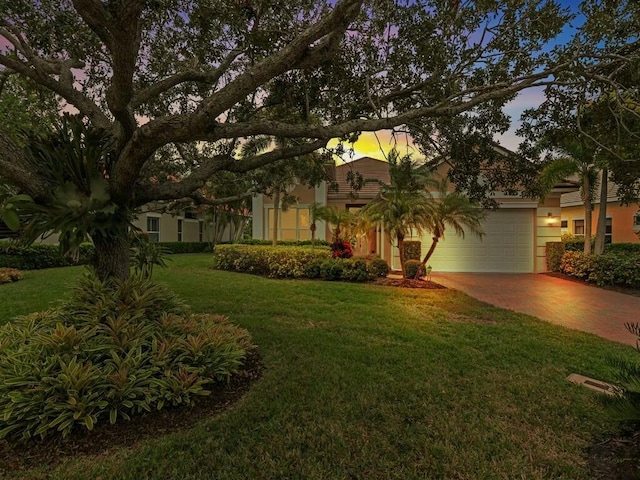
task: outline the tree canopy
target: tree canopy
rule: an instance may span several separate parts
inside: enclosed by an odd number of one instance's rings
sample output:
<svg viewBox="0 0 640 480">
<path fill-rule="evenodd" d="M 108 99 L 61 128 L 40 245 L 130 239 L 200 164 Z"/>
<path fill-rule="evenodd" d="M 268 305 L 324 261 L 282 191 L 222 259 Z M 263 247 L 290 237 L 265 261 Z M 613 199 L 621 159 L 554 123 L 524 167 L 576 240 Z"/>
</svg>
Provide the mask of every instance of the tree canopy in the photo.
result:
<svg viewBox="0 0 640 480">
<path fill-rule="evenodd" d="M 151 201 L 190 198 L 218 171 L 245 173 L 278 160 L 298 158 L 324 147 L 331 138 L 348 138 L 361 132 L 400 127 L 422 132 L 425 139 L 437 138 L 449 118 L 465 119 L 454 131 L 466 134 L 475 129 L 483 133 L 505 129 L 508 123 L 499 109 L 523 89 L 555 82 L 572 83 L 589 80 L 619 82 L 613 73 L 638 61 L 638 46 L 632 2 L 613 1 L 618 9 L 588 12 L 598 20 L 587 24 L 577 40 L 563 45 L 557 37 L 573 14 L 553 0 L 508 0 L 451 2 L 447 0 L 277 0 L 196 1 L 186 0 L 40 0 L 0 0 L 0 75 L 14 74 L 56 95 L 63 109 L 77 111 L 96 129 L 112 138 L 115 159 L 104 174 L 111 202 L 128 212 Z M 57 186 L 26 162 L 25 157 L 6 132 L 0 131 L 0 170 L 4 179 L 40 203 L 51 202 Z M 238 150 L 246 139 L 263 135 L 288 139 L 275 149 L 239 159 Z M 172 161 L 185 165 L 180 176 L 153 174 Z M 627 22 L 601 42 L 597 30 L 620 20 Z M 306 115 L 273 115 L 273 111 L 297 109 Z"/>
</svg>

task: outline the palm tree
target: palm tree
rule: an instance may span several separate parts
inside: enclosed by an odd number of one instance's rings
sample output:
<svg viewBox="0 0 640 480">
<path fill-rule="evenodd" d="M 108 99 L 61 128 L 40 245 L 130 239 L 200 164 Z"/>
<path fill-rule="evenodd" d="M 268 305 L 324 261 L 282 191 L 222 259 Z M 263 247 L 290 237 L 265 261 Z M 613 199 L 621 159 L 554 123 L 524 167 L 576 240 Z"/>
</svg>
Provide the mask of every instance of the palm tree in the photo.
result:
<svg viewBox="0 0 640 480">
<path fill-rule="evenodd" d="M 329 223 L 332 227 L 333 242 L 344 241 L 349 241 L 352 233 L 352 226 L 354 219 L 354 214 L 348 210 L 332 206 L 330 207 L 317 208 L 315 212 L 315 218 L 318 220 L 323 220 Z"/>
<path fill-rule="evenodd" d="M 316 222 L 319 220 L 324 220 L 328 216 L 327 207 L 315 201 L 310 208 L 310 224 L 311 238 L 312 248 L 316 247 L 315 246 L 316 234 L 317 227 Z"/>
<path fill-rule="evenodd" d="M 438 182 L 438 197 L 429 197 L 429 218 L 424 227 L 432 233 L 432 243 L 421 263 L 421 271 L 425 271 L 425 266 L 433 254 L 441 238 L 444 238 L 446 228 L 449 227 L 454 230 L 456 234 L 464 238 L 466 229 L 481 238 L 484 234 L 482 227 L 482 222 L 486 216 L 485 210 L 461 193 L 449 190 L 446 178 Z"/>
<path fill-rule="evenodd" d="M 558 142 L 554 146 L 559 155 L 552 159 L 543 169 L 539 178 L 539 186 L 542 196 L 550 192 L 554 185 L 562 179 L 576 175 L 580 177 L 580 192 L 584 207 L 585 214 L 584 225 L 584 254 L 591 254 L 592 220 L 593 203 L 598 184 L 598 174 L 600 169 L 596 162 L 596 151 L 579 139 L 569 137 Z M 600 207 L 606 209 L 606 202 Z"/>
<path fill-rule="evenodd" d="M 399 252 L 402 272 L 405 276 L 404 240 L 411 231 L 420 234 L 429 223 L 431 216 L 431 206 L 426 191 L 420 192 L 412 192 L 400 189 L 388 184 L 381 192 L 378 197 L 363 210 L 373 222 L 380 222 L 383 227 L 396 242 Z"/>
</svg>

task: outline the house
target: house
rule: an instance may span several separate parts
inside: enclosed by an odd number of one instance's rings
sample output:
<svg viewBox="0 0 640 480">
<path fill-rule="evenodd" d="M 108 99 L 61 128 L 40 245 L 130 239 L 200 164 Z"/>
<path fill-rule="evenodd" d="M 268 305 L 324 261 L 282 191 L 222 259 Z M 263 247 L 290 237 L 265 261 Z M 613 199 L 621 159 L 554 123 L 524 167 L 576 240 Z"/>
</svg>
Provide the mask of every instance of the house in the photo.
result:
<svg viewBox="0 0 640 480">
<path fill-rule="evenodd" d="M 214 241 L 219 242 L 236 240 L 238 234 L 242 234 L 242 226 L 232 224 L 228 222 L 212 222 L 206 215 L 190 210 L 186 210 L 176 214 L 170 214 L 158 209 L 148 208 L 137 216 L 131 223 L 142 232 L 146 233 L 151 242 L 210 242 Z M 0 221 L 0 238 L 15 238 L 15 233 L 11 231 Z M 47 244 L 58 244 L 58 234 L 52 234 L 41 237 L 40 242 Z"/>
<path fill-rule="evenodd" d="M 533 273 L 546 271 L 546 242 L 559 241 L 561 236 L 560 217 L 560 194 L 576 190 L 575 184 L 564 183 L 556 186 L 543 202 L 497 192 L 492 195 L 501 208 L 489 212 L 484 224 L 485 237 L 481 240 L 471 235 L 460 238 L 452 232 L 447 232 L 429 261 L 435 272 L 498 272 Z M 314 188 L 298 185 L 290 192 L 299 198 L 298 204 L 281 213 L 278 239 L 304 240 L 310 238 L 309 219 L 311 205 L 315 202 L 324 205 L 353 210 L 360 209 L 374 199 L 379 191 L 379 183 L 367 182 L 361 190 L 354 194 L 348 180 L 351 172 L 357 172 L 367 179 L 377 179 L 385 183 L 389 183 L 389 170 L 387 162 L 366 157 L 336 167 L 334 176 L 336 189 L 330 189 L 326 183 Z M 393 269 L 400 269 L 398 251 L 380 225 L 369 237 L 368 241 L 356 245 L 356 254 L 374 253 L 388 261 Z M 253 198 L 253 237 L 257 239 L 272 239 L 273 200 L 263 195 L 259 195 Z M 329 227 L 318 221 L 316 237 L 320 239 L 330 239 Z M 427 251 L 432 241 L 428 232 L 420 238 L 423 253 Z M 437 173 L 445 176 L 447 165 L 442 164 Z"/>
<path fill-rule="evenodd" d="M 625 242 L 640 243 L 640 204 L 622 205 L 617 194 L 618 186 L 612 182 L 608 182 L 606 213 L 606 243 L 621 243 Z M 562 233 L 577 235 L 584 235 L 585 221 L 584 205 L 579 191 L 562 194 L 561 201 L 561 227 Z M 592 234 L 595 236 L 600 206 L 600 188 L 595 195 L 594 205 L 592 215 Z"/>
</svg>

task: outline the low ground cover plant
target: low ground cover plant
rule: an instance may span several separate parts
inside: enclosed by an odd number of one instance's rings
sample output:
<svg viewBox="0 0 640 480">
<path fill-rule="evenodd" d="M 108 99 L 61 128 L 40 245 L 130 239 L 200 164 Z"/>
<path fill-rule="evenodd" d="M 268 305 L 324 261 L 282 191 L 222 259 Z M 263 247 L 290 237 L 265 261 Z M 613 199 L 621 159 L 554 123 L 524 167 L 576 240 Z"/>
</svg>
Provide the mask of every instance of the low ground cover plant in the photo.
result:
<svg viewBox="0 0 640 480">
<path fill-rule="evenodd" d="M 252 348 L 248 332 L 229 323 L 225 317 L 205 314 L 194 314 L 169 290 L 139 276 L 134 276 L 128 280 L 102 282 L 92 275 L 86 275 L 80 281 L 67 302 L 60 308 L 27 315 L 0 327 L 0 438 L 23 439 L 47 436 L 57 432 L 65 436 L 75 429 L 92 429 L 96 424 L 127 419 L 142 412 L 161 409 L 166 406 L 190 405 L 198 396 L 208 395 L 213 384 L 227 379 L 239 370 L 248 350 Z"/>
<path fill-rule="evenodd" d="M 16 282 L 23 278 L 23 274 L 19 270 L 11 268 L 0 268 L 0 285 L 2 284 Z"/>
</svg>

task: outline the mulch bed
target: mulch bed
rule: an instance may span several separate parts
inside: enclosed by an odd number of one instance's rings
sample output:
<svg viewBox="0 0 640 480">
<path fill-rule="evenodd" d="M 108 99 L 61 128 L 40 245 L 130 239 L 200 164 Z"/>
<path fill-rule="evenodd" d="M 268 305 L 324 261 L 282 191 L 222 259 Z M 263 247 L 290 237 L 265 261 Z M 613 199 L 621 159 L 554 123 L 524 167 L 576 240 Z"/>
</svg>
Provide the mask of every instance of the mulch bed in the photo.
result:
<svg viewBox="0 0 640 480">
<path fill-rule="evenodd" d="M 378 285 L 390 286 L 406 288 L 436 289 L 446 289 L 446 287 L 431 281 L 422 279 L 413 279 L 391 278 L 379 278 L 374 282 Z"/>
<path fill-rule="evenodd" d="M 623 430 L 607 437 L 596 440 L 589 448 L 587 453 L 590 473 L 596 480 L 625 480 L 640 479 L 640 430 L 636 429 L 631 430 Z"/>
<path fill-rule="evenodd" d="M 98 455 L 114 448 L 133 446 L 144 438 L 154 437 L 190 428 L 198 422 L 232 408 L 243 395 L 247 392 L 254 381 L 260 378 L 263 368 L 260 356 L 255 350 L 247 355 L 244 368 L 227 383 L 215 386 L 209 396 L 199 398 L 193 407 L 169 408 L 135 417 L 128 421 L 97 426 L 93 431 L 78 431 L 65 439 L 53 437 L 40 441 L 30 441 L 26 443 L 10 443 L 6 441 L 0 441 L 0 477 L 7 472 L 39 466 L 52 466 L 67 458 L 78 455 Z"/>
</svg>

